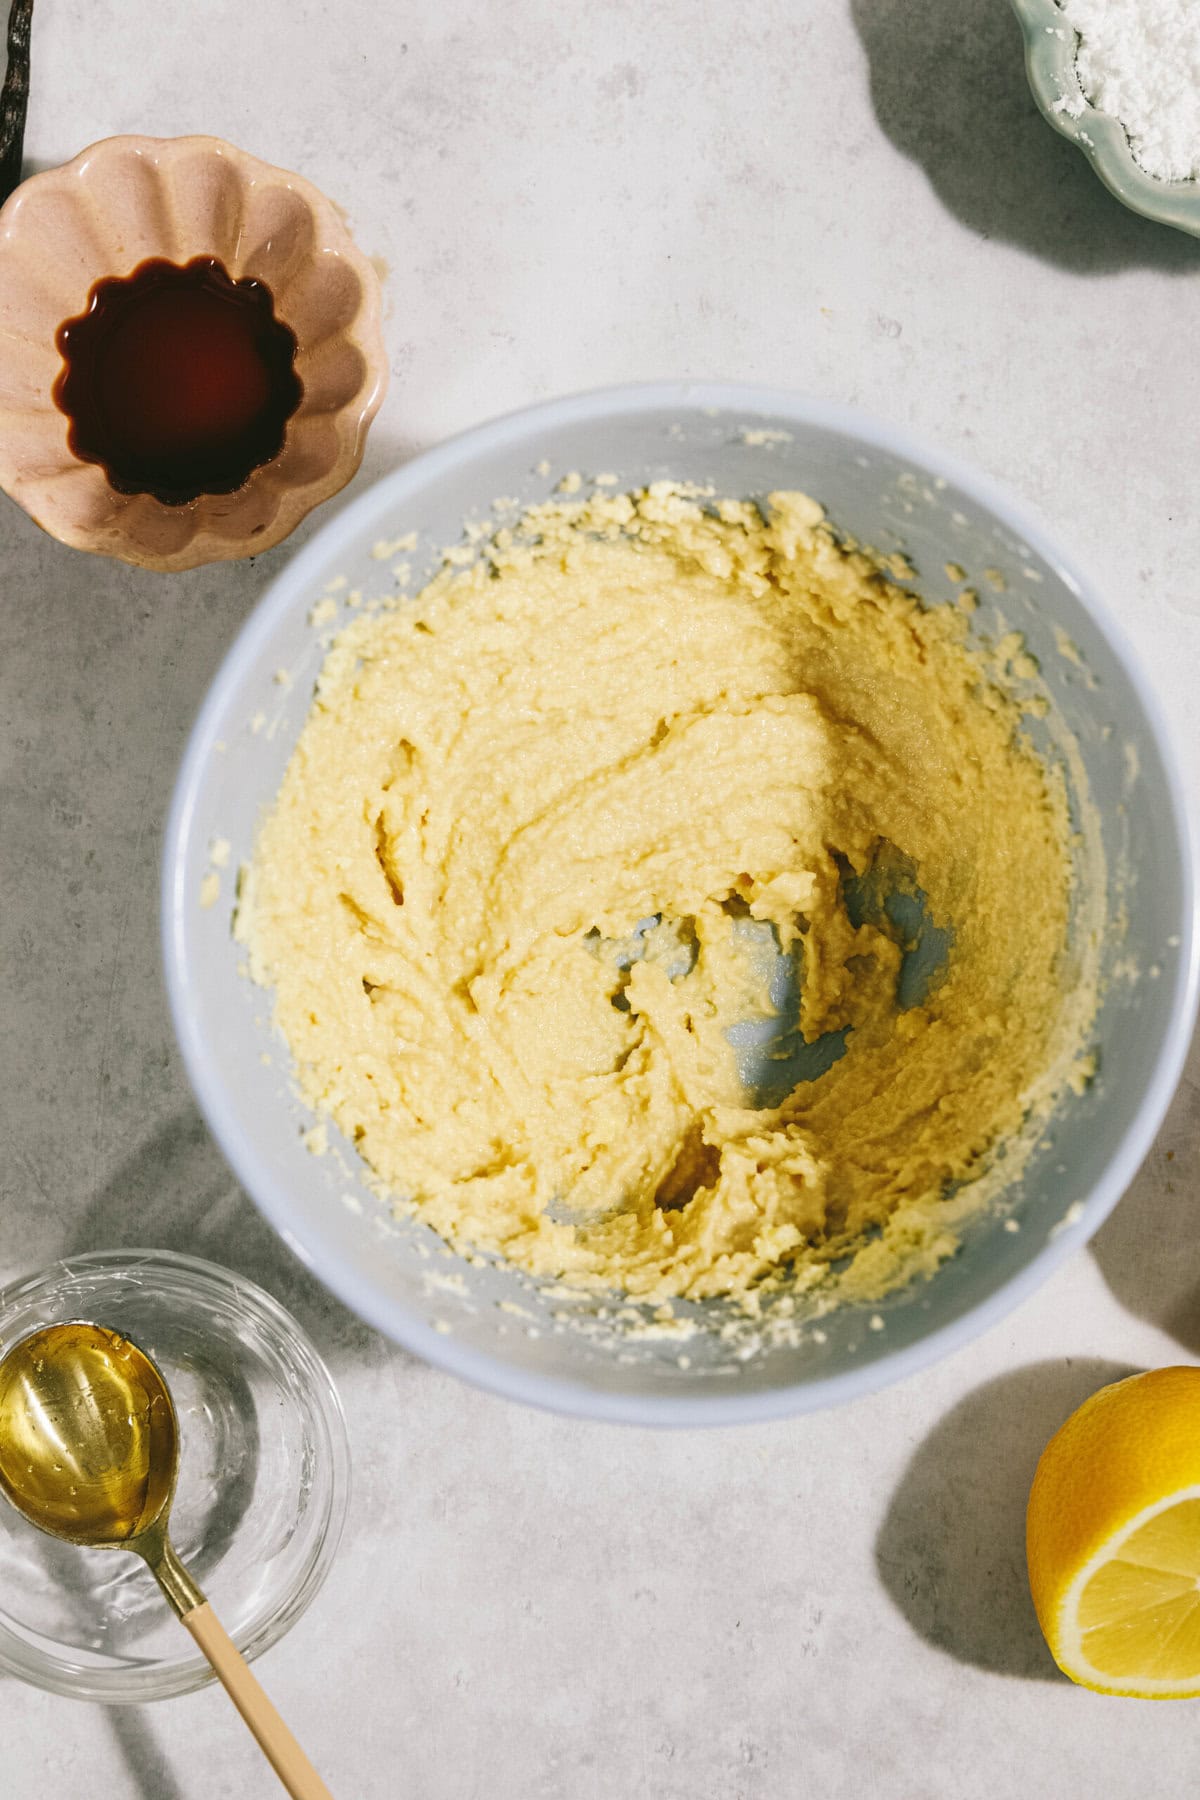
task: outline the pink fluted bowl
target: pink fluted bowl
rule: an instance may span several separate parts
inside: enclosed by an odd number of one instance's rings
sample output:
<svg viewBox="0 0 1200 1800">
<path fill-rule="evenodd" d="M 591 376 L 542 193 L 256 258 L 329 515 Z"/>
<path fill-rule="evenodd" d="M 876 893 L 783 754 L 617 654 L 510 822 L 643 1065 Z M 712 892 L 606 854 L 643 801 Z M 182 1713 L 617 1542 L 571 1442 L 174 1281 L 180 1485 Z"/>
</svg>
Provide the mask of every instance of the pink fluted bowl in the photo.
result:
<svg viewBox="0 0 1200 1800">
<path fill-rule="evenodd" d="M 271 166 L 216 138 L 119 136 L 96 143 L 70 162 L 24 181 L 0 211 L 0 485 L 43 529 L 67 545 L 157 570 L 180 570 L 263 551 L 285 538 L 311 509 L 343 488 L 359 467 L 369 426 L 383 398 L 387 377 L 378 277 L 352 240 L 333 204 L 301 176 Z M 234 280 L 254 278 L 268 285 L 279 317 L 297 336 L 296 372 L 304 389 L 278 454 L 229 494 L 204 495 L 185 505 L 168 505 L 148 494 L 119 494 L 97 463 L 80 460 L 68 446 L 68 419 L 52 395 L 63 362 L 55 341 L 59 324 L 86 311 L 92 285 L 107 276 L 126 276 L 151 257 L 182 264 L 198 256 L 216 256 Z"/>
</svg>

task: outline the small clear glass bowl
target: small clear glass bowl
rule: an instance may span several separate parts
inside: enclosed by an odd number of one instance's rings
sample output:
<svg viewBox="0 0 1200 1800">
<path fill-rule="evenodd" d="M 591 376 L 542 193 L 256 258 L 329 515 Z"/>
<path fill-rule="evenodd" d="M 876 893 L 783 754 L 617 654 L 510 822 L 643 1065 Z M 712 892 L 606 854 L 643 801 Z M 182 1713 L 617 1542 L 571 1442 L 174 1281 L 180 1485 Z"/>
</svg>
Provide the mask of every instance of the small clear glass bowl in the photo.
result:
<svg viewBox="0 0 1200 1800">
<path fill-rule="evenodd" d="M 181 1423 L 179 1478 L 171 1514 L 171 1540 L 247 1660 L 278 1641 L 303 1613 L 323 1582 L 338 1546 L 349 1496 L 349 1454 L 343 1412 L 329 1372 L 304 1332 L 273 1298 L 245 1278 L 201 1260 L 164 1251 L 134 1249 L 81 1255 L 0 1290 L 0 1355 L 38 1326 L 79 1318 L 118 1328 L 152 1356 L 168 1381 Z M 38 1531 L 0 1499 L 0 1668 L 55 1693 L 114 1704 L 138 1704 L 196 1690 L 214 1678 L 139 1558 L 125 1552 L 77 1548 Z"/>
</svg>

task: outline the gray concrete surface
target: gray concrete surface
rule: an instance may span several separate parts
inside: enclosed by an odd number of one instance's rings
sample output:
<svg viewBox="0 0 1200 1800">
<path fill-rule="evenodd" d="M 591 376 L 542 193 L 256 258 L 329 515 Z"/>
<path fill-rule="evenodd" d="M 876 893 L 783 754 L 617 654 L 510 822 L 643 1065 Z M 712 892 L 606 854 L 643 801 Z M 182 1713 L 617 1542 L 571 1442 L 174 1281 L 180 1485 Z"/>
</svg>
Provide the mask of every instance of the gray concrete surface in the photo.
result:
<svg viewBox="0 0 1200 1800">
<path fill-rule="evenodd" d="M 1055 1677 L 1026 1603 L 1021 1543 L 1023 1494 L 1040 1445 L 1078 1398 L 1116 1371 L 1200 1353 L 1200 1064 L 1195 1060 L 1158 1147 L 1099 1240 L 1008 1322 L 940 1368 L 837 1414 L 737 1434 L 659 1436 L 562 1422 L 466 1390 L 388 1347 L 327 1298 L 262 1226 L 204 1134 L 173 1047 L 157 971 L 156 880 L 163 813 L 188 723 L 230 637 L 291 545 L 252 563 L 155 578 L 63 550 L 0 502 L 3 1033 L 3 1279 L 72 1249 L 138 1240 L 191 1249 L 252 1273 L 295 1309 L 332 1362 L 349 1413 L 358 1482 L 342 1557 L 313 1610 L 259 1670 L 343 1800 L 927 1800 L 1182 1796 L 1195 1786 L 1196 1711 L 1093 1698 Z M 1200 245 L 1124 213 L 1036 115 L 1023 83 L 1019 35 L 1002 0 L 764 0 L 759 4 L 422 0 L 395 11 L 368 0 L 211 0 L 196 9 L 141 0 L 39 0 L 28 152 L 43 167 L 114 131 L 212 131 L 306 174 L 344 204 L 364 250 L 386 261 L 393 387 L 370 443 L 367 477 L 479 418 L 556 391 L 636 377 L 708 375 L 779 381 L 893 416 L 975 461 L 1032 504 L 1111 595 L 1200 774 L 1200 517 L 1194 500 L 1200 379 L 1193 351 Z M 0 1790 L 7 1800 L 217 1800 L 276 1791 L 219 1694 L 112 1715 L 0 1679 Z"/>
</svg>

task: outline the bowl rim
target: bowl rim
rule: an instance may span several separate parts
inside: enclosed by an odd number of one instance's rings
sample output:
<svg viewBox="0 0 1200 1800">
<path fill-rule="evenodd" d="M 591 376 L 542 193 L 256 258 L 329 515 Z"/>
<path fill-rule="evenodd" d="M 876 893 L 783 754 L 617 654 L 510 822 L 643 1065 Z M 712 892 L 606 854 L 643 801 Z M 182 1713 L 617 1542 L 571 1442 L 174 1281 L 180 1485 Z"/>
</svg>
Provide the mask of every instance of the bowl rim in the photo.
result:
<svg viewBox="0 0 1200 1800">
<path fill-rule="evenodd" d="M 1115 116 L 1099 110 L 1085 98 L 1074 70 L 1079 34 L 1066 17 L 1058 0 L 1010 0 L 1024 33 L 1027 80 L 1038 108 L 1049 124 L 1082 151 L 1105 186 L 1130 210 L 1194 236 L 1200 236 L 1200 180 L 1169 182 L 1151 175 L 1135 161 L 1125 129 Z M 1082 102 L 1082 110 L 1071 113 L 1061 103 L 1067 98 Z"/>
<path fill-rule="evenodd" d="M 1195 920 L 1196 852 L 1185 786 L 1161 707 L 1119 622 L 1036 521 L 986 476 L 903 429 L 848 406 L 769 386 L 716 381 L 662 381 L 595 389 L 523 407 L 454 435 L 383 477 L 327 522 L 271 582 L 228 650 L 200 708 L 183 755 L 165 829 L 162 863 L 161 947 L 169 1007 L 187 1073 L 205 1120 L 240 1183 L 287 1245 L 326 1288 L 370 1325 L 426 1362 L 488 1391 L 559 1413 L 632 1425 L 685 1427 L 762 1422 L 843 1403 L 906 1377 L 966 1344 L 1010 1313 L 1096 1232 L 1130 1184 L 1160 1127 L 1185 1065 L 1200 997 L 1200 943 Z M 845 435 L 957 485 L 1037 553 L 1080 598 L 1129 678 L 1164 768 L 1166 797 L 1180 851 L 1182 874 L 1181 941 L 1168 1026 L 1157 1049 L 1143 1103 L 1084 1205 L 1008 1282 L 959 1316 L 903 1348 L 834 1375 L 749 1393 L 646 1395 L 599 1391 L 578 1380 L 513 1368 L 445 1333 L 366 1283 L 334 1253 L 319 1264 L 291 1214 L 288 1188 L 228 1110 L 218 1066 L 199 1030 L 189 1000 L 184 871 L 190 832 L 228 696 L 245 664 L 255 661 L 282 618 L 311 597 L 334 546 L 366 535 L 400 510 L 428 482 L 488 452 L 530 439 L 540 430 L 599 421 L 614 414 L 671 411 L 782 417 Z"/>
<path fill-rule="evenodd" d="M 283 1304 L 263 1286 L 241 1272 L 188 1253 L 161 1248 L 130 1246 L 64 1255 L 30 1273 L 17 1276 L 0 1287 L 0 1317 L 68 1277 L 88 1273 L 121 1276 L 146 1266 L 195 1283 L 256 1312 L 286 1346 L 290 1363 L 305 1373 L 304 1388 L 326 1441 L 329 1473 L 327 1504 L 308 1557 L 293 1586 L 257 1625 L 245 1622 L 232 1632 L 236 1647 L 249 1663 L 281 1640 L 303 1616 L 323 1586 L 340 1546 L 351 1496 L 352 1469 L 346 1419 L 340 1395 L 327 1364 L 305 1330 Z M 126 1667 L 84 1668 L 67 1655 L 28 1649 L 0 1619 L 0 1670 L 56 1695 L 113 1705 L 139 1705 L 199 1691 L 217 1680 L 212 1667 L 181 1637 L 179 1659 Z"/>
</svg>

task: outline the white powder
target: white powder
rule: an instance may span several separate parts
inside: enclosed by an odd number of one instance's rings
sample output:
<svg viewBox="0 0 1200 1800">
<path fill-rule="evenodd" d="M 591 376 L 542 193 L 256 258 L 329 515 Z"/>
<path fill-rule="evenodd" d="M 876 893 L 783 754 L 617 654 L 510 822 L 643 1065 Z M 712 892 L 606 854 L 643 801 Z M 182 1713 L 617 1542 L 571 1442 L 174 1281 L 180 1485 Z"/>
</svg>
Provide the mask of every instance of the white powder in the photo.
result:
<svg viewBox="0 0 1200 1800">
<path fill-rule="evenodd" d="M 1060 0 L 1066 20 L 1080 36 L 1075 61 L 1081 89 L 1093 107 L 1117 118 L 1126 132 L 1135 161 L 1151 176 L 1168 182 L 1200 179 L 1200 0 Z M 1065 99 L 1060 105 L 1072 113 L 1079 109 Z"/>
</svg>

